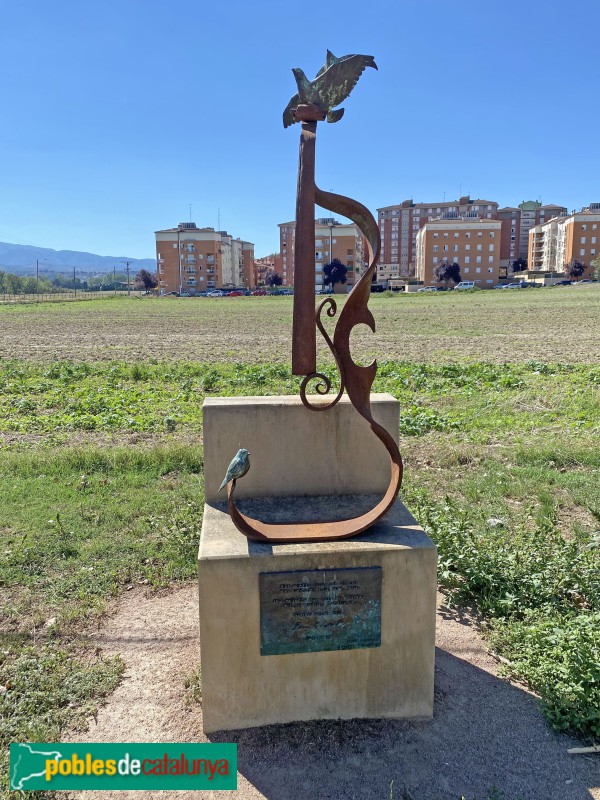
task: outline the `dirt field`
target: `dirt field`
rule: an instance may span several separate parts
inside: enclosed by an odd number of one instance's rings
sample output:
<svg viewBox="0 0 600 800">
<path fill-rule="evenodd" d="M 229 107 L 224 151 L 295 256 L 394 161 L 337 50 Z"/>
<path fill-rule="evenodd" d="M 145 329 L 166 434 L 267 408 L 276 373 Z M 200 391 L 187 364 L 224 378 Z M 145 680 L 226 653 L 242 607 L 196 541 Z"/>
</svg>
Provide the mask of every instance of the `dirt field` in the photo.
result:
<svg viewBox="0 0 600 800">
<path fill-rule="evenodd" d="M 44 360 L 67 358 L 76 360 L 147 359 L 152 358 L 203 361 L 290 362 L 292 297 L 184 298 L 132 298 L 103 299 L 92 303 L 72 303 L 0 307 L 0 356 Z M 373 358 L 447 362 L 465 359 L 496 362 L 540 360 L 598 363 L 600 358 L 600 284 L 567 287 L 470 293 L 446 293 L 372 298 L 370 306 L 376 318 L 377 332 L 373 334 L 360 325 L 353 335 L 357 361 Z"/>
</svg>

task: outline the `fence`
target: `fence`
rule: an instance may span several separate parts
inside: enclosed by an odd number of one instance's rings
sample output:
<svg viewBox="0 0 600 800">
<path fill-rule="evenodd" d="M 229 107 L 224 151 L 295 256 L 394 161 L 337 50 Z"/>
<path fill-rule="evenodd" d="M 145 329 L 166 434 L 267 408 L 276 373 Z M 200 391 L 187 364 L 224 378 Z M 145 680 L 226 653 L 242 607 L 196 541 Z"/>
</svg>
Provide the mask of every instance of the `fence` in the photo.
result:
<svg viewBox="0 0 600 800">
<path fill-rule="evenodd" d="M 30 294 L 0 294 L 0 304 L 27 304 L 43 302 L 67 302 L 100 299 L 104 299 L 115 296 L 127 296 L 128 292 L 126 290 L 117 292 L 109 291 L 87 292 L 79 290 L 70 290 L 65 292 Z M 138 296 L 143 292 L 131 290 L 131 296 Z"/>
</svg>

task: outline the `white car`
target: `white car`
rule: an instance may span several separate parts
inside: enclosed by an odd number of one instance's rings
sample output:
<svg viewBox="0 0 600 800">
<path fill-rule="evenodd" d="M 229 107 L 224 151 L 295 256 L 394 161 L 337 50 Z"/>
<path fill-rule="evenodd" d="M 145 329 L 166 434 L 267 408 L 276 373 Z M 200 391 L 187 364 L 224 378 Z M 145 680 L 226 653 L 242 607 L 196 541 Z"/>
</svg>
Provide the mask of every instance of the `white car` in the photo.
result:
<svg viewBox="0 0 600 800">
<path fill-rule="evenodd" d="M 474 289 L 476 284 L 472 281 L 460 281 L 454 288 L 454 290 L 463 290 Z"/>
<path fill-rule="evenodd" d="M 224 293 L 220 291 L 216 290 L 214 291 L 208 292 L 206 296 L 209 297 L 223 297 Z"/>
<path fill-rule="evenodd" d="M 436 292 L 438 291 L 438 287 L 432 286 L 424 286 L 426 287 L 421 287 L 417 289 L 417 292 Z"/>
</svg>

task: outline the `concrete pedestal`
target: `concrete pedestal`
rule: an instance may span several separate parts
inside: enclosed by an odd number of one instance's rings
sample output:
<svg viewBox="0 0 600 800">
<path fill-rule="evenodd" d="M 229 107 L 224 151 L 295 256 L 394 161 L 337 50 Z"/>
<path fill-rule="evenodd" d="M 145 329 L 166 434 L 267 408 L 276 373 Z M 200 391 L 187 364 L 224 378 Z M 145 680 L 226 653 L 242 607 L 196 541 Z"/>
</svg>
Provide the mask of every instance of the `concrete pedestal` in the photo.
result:
<svg viewBox="0 0 600 800">
<path fill-rule="evenodd" d="M 227 402 L 209 401 L 205 406 L 205 463 L 207 495 L 199 553 L 200 627 L 204 732 L 209 732 L 304 720 L 366 717 L 429 718 L 433 712 L 436 567 L 436 551 L 433 543 L 399 500 L 383 519 L 360 537 L 336 542 L 272 545 L 250 542 L 233 526 L 224 501 L 216 502 L 214 484 L 239 446 L 251 451 L 251 472 L 237 484 L 240 490 L 264 453 L 285 453 L 286 472 L 269 475 L 270 489 L 293 484 L 299 495 L 266 499 L 260 494 L 261 476 L 248 488 L 249 499 L 239 502 L 243 512 L 265 520 L 344 518 L 357 515 L 374 505 L 381 495 L 308 496 L 298 475 L 304 474 L 298 465 L 309 459 L 312 465 L 304 486 L 328 491 L 331 475 L 311 457 L 314 438 L 306 433 L 312 422 L 321 427 L 319 449 L 342 456 L 358 446 L 352 429 L 345 422 L 354 409 L 342 404 L 322 415 L 305 409 L 294 398 L 227 398 Z M 294 586 L 294 575 L 346 577 L 358 574 L 379 575 L 378 618 L 368 619 L 368 633 L 378 634 L 365 645 L 350 641 L 348 649 L 326 649 L 300 642 L 300 651 L 273 654 L 264 638 L 271 602 L 289 602 L 260 594 L 261 581 L 275 578 L 274 573 L 285 573 L 280 586 Z M 384 448 L 373 436 L 360 438 L 360 457 L 340 463 L 346 485 L 359 485 L 365 464 L 376 464 L 383 454 L 383 466 L 377 473 L 380 486 L 369 485 L 369 490 L 383 492 L 389 479 Z M 393 435 L 397 435 L 398 403 L 388 395 L 374 397 L 374 412 Z M 222 436 L 236 443 L 222 453 L 213 443 Z M 337 620 L 333 640 L 353 620 Z M 290 446 L 299 436 L 299 425 L 304 445 Z M 227 425 L 218 411 L 224 409 Z"/>
</svg>

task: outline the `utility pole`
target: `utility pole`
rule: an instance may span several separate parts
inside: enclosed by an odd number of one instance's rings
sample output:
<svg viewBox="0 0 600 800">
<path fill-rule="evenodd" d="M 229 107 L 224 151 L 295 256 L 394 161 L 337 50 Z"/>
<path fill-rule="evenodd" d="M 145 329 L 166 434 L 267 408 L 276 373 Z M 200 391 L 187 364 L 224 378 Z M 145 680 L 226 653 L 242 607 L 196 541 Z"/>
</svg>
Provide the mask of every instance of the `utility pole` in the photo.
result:
<svg viewBox="0 0 600 800">
<path fill-rule="evenodd" d="M 116 267 L 114 264 L 113 269 L 113 285 L 114 295 L 115 297 L 117 292 L 116 283 Z"/>
<path fill-rule="evenodd" d="M 39 259 L 36 259 L 36 302 L 40 301 L 39 300 Z"/>
<path fill-rule="evenodd" d="M 130 261 L 126 261 L 127 282 L 127 286 L 128 296 L 130 296 L 130 266 L 131 262 Z"/>
<path fill-rule="evenodd" d="M 77 294 L 76 283 L 76 269 L 74 266 L 73 271 L 73 280 L 74 296 L 76 299 Z"/>
</svg>

